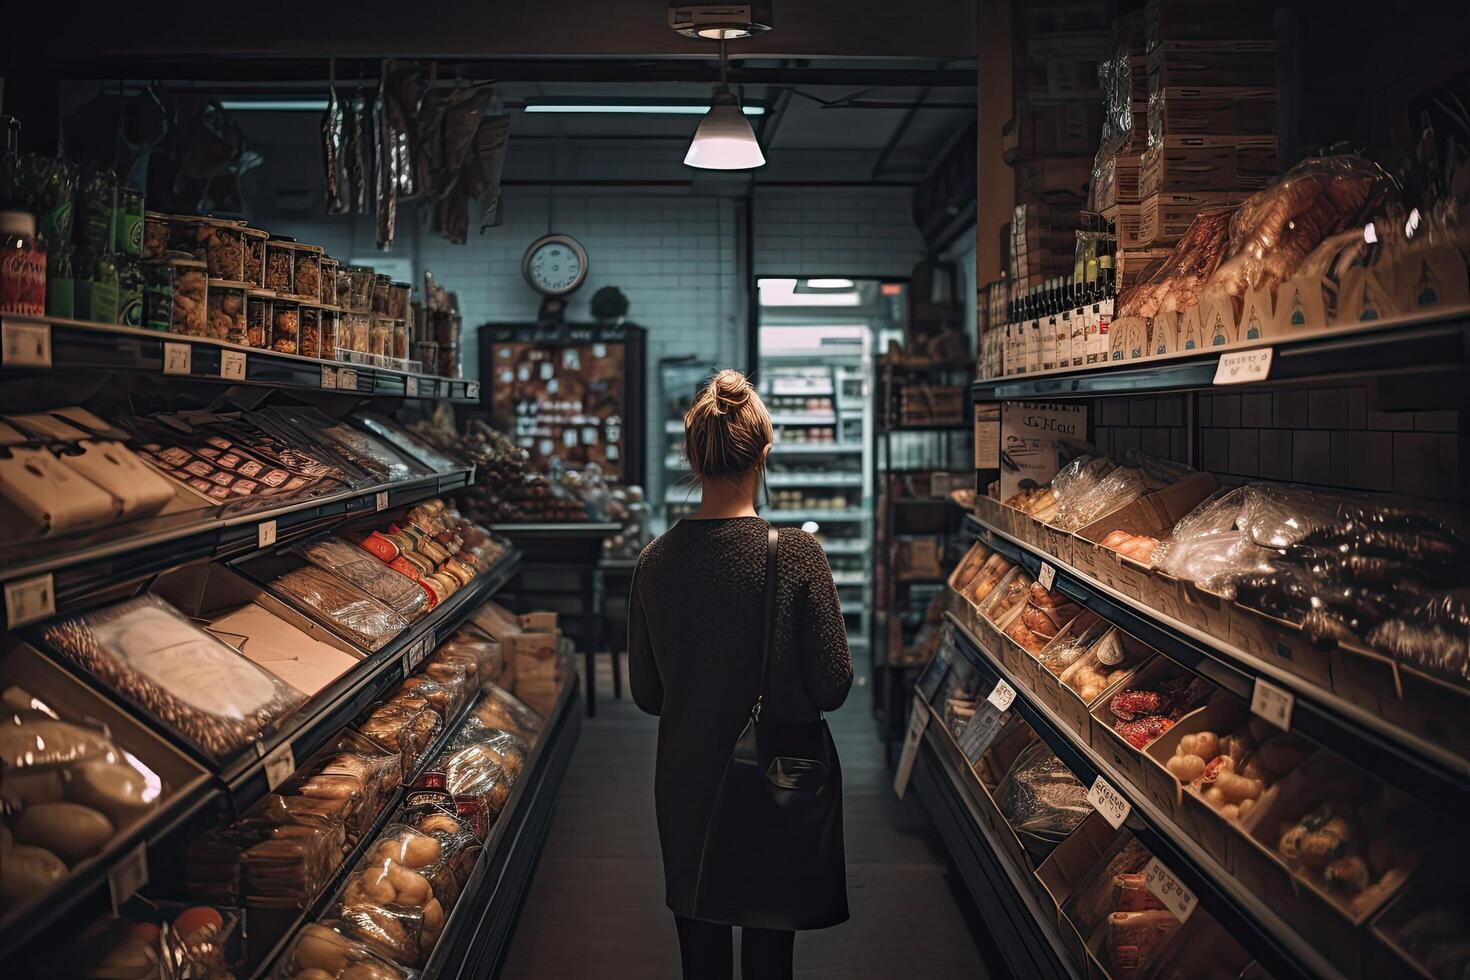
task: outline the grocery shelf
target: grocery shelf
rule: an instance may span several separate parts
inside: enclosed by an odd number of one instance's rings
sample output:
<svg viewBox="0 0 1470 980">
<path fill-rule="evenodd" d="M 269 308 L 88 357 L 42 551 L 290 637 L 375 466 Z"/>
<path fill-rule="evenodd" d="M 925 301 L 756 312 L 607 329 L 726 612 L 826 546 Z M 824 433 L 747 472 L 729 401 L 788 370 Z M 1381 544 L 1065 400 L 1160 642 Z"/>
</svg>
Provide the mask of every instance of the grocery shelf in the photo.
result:
<svg viewBox="0 0 1470 980">
<path fill-rule="evenodd" d="M 312 533 L 334 519 L 407 506 L 468 486 L 473 482 L 473 467 L 435 476 L 338 492 L 316 497 L 298 497 L 282 503 L 247 501 L 221 507 L 206 507 L 147 520 L 115 524 L 87 536 L 64 539 L 36 539 L 0 551 L 0 578 L 8 584 L 50 575 L 56 615 L 66 615 L 114 597 L 131 585 L 191 562 L 241 558 L 261 551 L 262 525 L 274 524 L 272 546 Z"/>
<path fill-rule="evenodd" d="M 26 907 L 0 931 L 0 963 L 40 933 L 62 922 L 100 916 L 110 908 L 110 877 L 115 868 L 141 849 L 146 867 L 161 868 L 176 864 L 181 854 L 174 834 L 207 810 L 228 817 L 240 814 L 271 790 L 266 775 L 266 759 L 277 757 L 289 745 L 292 759 L 302 763 L 412 672 L 423 658 L 461 626 L 471 613 L 518 572 L 520 555 L 512 549 L 491 569 L 412 625 L 383 648 L 362 661 L 359 666 L 317 694 L 278 731 L 256 743 L 255 750 L 200 786 L 197 792 L 178 798 L 136 825 L 122 838 L 107 847 L 115 860 L 79 867 L 38 903 Z M 92 676 L 71 672 L 106 699 L 110 692 Z M 143 710 L 119 703 L 118 707 L 150 724 Z M 186 755 L 197 758 L 192 748 L 179 746 Z M 44 652 L 45 644 L 32 643 Z"/>
<path fill-rule="evenodd" d="M 830 555 L 859 555 L 867 553 L 870 543 L 865 539 L 846 539 L 824 540 L 819 539 L 819 543 L 825 552 Z"/>
<path fill-rule="evenodd" d="M 1022 680 L 1004 667 L 998 654 L 991 651 L 951 613 L 945 614 L 958 639 L 957 647 L 979 677 L 982 692 L 1003 678 L 1017 693 L 1011 706 L 1086 787 L 1100 775 L 1131 804 L 1127 827 L 1191 891 L 1216 920 L 1278 980 L 1290 977 L 1310 978 L 1342 977 L 1342 973 L 1262 899 L 1236 879 L 1139 789 L 1068 728 L 1052 710 L 1033 695 Z"/>
<path fill-rule="evenodd" d="M 993 527 L 971 513 L 966 520 L 978 538 L 1037 577 L 1044 561 L 1056 570 L 1054 588 L 1249 704 L 1257 678 L 1289 690 L 1295 699 L 1291 717 L 1292 730 L 1328 748 L 1420 800 L 1450 813 L 1462 813 L 1470 803 L 1470 761 L 1314 684 L 1246 652 L 1228 640 L 1200 631 L 1100 582 L 1068 564 Z"/>
<path fill-rule="evenodd" d="M 867 512 L 859 508 L 835 509 L 828 510 L 816 509 L 781 509 L 769 508 L 761 515 L 772 523 L 815 522 L 819 524 L 823 522 L 855 522 L 867 520 Z"/>
<path fill-rule="evenodd" d="M 833 572 L 832 577 L 835 585 L 839 587 L 853 587 L 865 585 L 868 581 L 868 577 L 864 574 L 860 572 Z"/>
<path fill-rule="evenodd" d="M 1371 322 L 1293 338 L 1267 338 L 1221 352 L 1217 350 L 1185 351 L 1146 361 L 1113 362 L 1105 366 L 1082 370 L 1069 369 L 978 380 L 973 385 L 975 401 L 1029 400 L 1151 393 L 1211 388 L 1222 353 L 1269 347 L 1274 351 L 1267 380 L 1253 384 L 1297 383 L 1328 378 L 1463 370 L 1470 361 L 1465 339 L 1470 330 L 1470 316 L 1461 311 Z"/>
<path fill-rule="evenodd" d="M 862 454 L 863 444 L 855 442 L 841 442 L 837 441 L 825 442 L 792 443 L 779 441 L 773 443 L 771 451 L 773 455 L 819 455 Z"/>
<path fill-rule="evenodd" d="M 239 385 L 257 385 L 289 390 L 328 391 L 367 397 L 445 399 L 470 405 L 480 402 L 480 382 L 268 351 L 216 340 L 122 326 L 56 318 L 36 318 L 8 315 L 0 320 L 2 371 L 123 371 L 189 381 Z M 243 363 L 233 360 L 235 354 L 244 354 Z"/>
<path fill-rule="evenodd" d="M 512 932 L 551 825 L 555 802 L 580 733 L 581 713 L 574 707 L 578 700 L 576 675 L 572 673 L 505 806 L 486 839 L 483 851 L 447 920 L 437 946 L 421 973 L 421 980 L 463 976 L 496 977 L 510 944 Z"/>
<path fill-rule="evenodd" d="M 778 488 L 788 487 L 833 486 L 862 486 L 863 476 L 861 472 L 801 473 L 778 473 L 767 473 L 765 481 L 768 486 Z"/>
<path fill-rule="evenodd" d="M 835 425 L 838 420 L 834 412 L 774 412 L 770 417 L 772 424 L 778 426 L 814 426 Z"/>
</svg>

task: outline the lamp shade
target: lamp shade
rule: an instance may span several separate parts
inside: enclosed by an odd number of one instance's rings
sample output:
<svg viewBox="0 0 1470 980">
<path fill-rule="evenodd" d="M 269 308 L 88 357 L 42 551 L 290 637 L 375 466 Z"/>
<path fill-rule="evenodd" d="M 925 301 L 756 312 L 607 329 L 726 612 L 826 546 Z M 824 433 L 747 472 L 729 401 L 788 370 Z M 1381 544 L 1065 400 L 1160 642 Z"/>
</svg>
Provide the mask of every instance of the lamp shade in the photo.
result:
<svg viewBox="0 0 1470 980">
<path fill-rule="evenodd" d="M 732 94 L 727 89 L 717 90 L 710 109 L 700 122 L 684 160 L 685 165 L 696 168 L 719 170 L 745 170 L 763 166 L 766 161 L 751 126 Z"/>
</svg>

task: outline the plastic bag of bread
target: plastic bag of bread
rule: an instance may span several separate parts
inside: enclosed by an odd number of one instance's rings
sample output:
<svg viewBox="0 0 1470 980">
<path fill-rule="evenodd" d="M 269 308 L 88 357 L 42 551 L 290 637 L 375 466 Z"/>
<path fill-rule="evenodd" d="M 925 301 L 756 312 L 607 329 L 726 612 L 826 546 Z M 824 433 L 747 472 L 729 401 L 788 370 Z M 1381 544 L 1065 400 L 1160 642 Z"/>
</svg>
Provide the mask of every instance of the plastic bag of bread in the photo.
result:
<svg viewBox="0 0 1470 980">
<path fill-rule="evenodd" d="M 346 821 L 348 841 L 355 843 L 369 829 L 385 805 L 389 795 L 401 782 L 401 762 L 398 757 L 384 752 L 335 751 L 322 760 L 313 773 L 300 781 L 294 790 L 302 797 L 324 800 L 340 800 L 345 802 L 348 816 Z"/>
<path fill-rule="evenodd" d="M 512 782 L 518 779 L 523 770 L 529 748 L 525 741 L 511 732 L 488 727 L 472 718 L 456 737 L 453 746 L 459 748 L 475 745 L 481 746 L 493 754 Z"/>
<path fill-rule="evenodd" d="M 1328 237 L 1363 223 L 1381 196 L 1380 188 L 1387 183 L 1387 175 L 1361 156 L 1346 154 L 1305 159 L 1287 171 L 1277 183 L 1249 197 L 1231 216 L 1228 252 L 1207 281 L 1237 298 L 1254 289 L 1273 289 L 1296 272 L 1305 257 Z"/>
<path fill-rule="evenodd" d="M 423 674 L 407 677 L 401 684 L 398 691 L 424 699 L 441 718 L 451 716 L 457 705 L 461 703 L 458 692 Z"/>
<path fill-rule="evenodd" d="M 436 652 L 420 668 L 420 674 L 442 685 L 452 693 L 454 712 L 475 698 L 480 686 L 479 662 L 474 656 L 458 652 L 441 654 Z"/>
<path fill-rule="evenodd" d="M 519 736 L 529 745 L 534 745 L 545 724 L 544 718 L 509 692 L 492 684 L 484 688 L 485 696 L 473 711 L 473 717 L 486 727 L 507 731 Z"/>
<path fill-rule="evenodd" d="M 481 683 L 492 682 L 498 677 L 501 669 L 502 655 L 500 643 L 471 624 L 461 628 L 435 651 L 435 655 L 443 654 L 447 657 L 472 659 L 476 662 Z"/>
<path fill-rule="evenodd" d="M 370 651 L 375 651 L 408 626 L 407 620 L 379 600 L 346 581 L 316 566 L 306 566 L 289 572 L 270 583 L 270 589 L 297 605 L 305 606 L 340 631 L 351 641 Z"/>
<path fill-rule="evenodd" d="M 44 640 L 53 649 L 214 760 L 224 762 L 266 732 L 306 700 L 303 695 L 188 620 L 166 601 L 150 593 L 140 597 L 60 622 L 45 629 Z"/>
<path fill-rule="evenodd" d="M 249 904 L 275 908 L 305 908 L 323 889 L 342 862 L 347 846 L 344 827 L 315 826 L 299 824 L 285 824 L 272 829 L 266 839 L 246 849 L 241 857 L 243 890 Z"/>
<path fill-rule="evenodd" d="M 1087 610 L 1082 610 L 1063 630 L 1040 658 L 1041 664 L 1053 674 L 1058 677 L 1086 653 L 1107 628 L 1097 615 Z"/>
<path fill-rule="evenodd" d="M 1148 490 L 1142 471 L 1136 468 L 1127 466 L 1114 468 L 1094 483 L 1078 487 L 1064 498 L 1059 494 L 1058 513 L 1052 522 L 1055 526 L 1068 530 L 1077 530 L 1097 519 L 1143 496 Z"/>
<path fill-rule="evenodd" d="M 432 949 L 445 924 L 445 909 L 435 896 L 430 882 L 424 875 L 393 860 L 379 857 L 375 853 L 347 878 L 337 914 L 350 933 L 390 960 L 407 965 L 421 962 Z"/>
<path fill-rule="evenodd" d="M 1012 611 L 1026 602 L 1033 580 L 1023 571 L 1017 567 L 1001 585 L 994 590 L 981 611 L 991 622 L 997 625 L 1004 623 Z"/>
<path fill-rule="evenodd" d="M 984 603 L 994 589 L 1004 578 L 1013 566 L 1001 553 L 994 553 L 988 557 L 962 594 L 972 605 L 979 606 Z"/>
<path fill-rule="evenodd" d="M 419 758 L 442 726 L 442 719 L 425 698 L 402 692 L 371 711 L 357 729 L 359 733 L 398 754 L 401 761 L 401 771 L 405 776 L 412 772 Z"/>
<path fill-rule="evenodd" d="M 326 920 L 304 925 L 293 939 L 272 973 L 272 980 L 409 980 L 413 972 L 383 958 L 359 940 L 350 936 L 344 924 L 338 921 Z"/>
<path fill-rule="evenodd" d="M 1036 741 L 1022 750 L 996 789 L 995 796 L 1001 811 L 1011 826 L 1022 838 L 1031 853 L 1042 858 L 1070 834 L 1093 810 L 1087 799 L 1088 791 L 1044 741 Z"/>
<path fill-rule="evenodd" d="M 352 543 L 333 536 L 325 536 L 301 546 L 297 551 L 315 565 L 347 581 L 382 602 L 404 619 L 410 621 L 428 610 L 428 595 L 415 581 L 390 567 L 378 558 Z"/>
<path fill-rule="evenodd" d="M 509 797 L 512 781 L 499 761 L 499 754 L 487 746 L 473 744 L 448 752 L 441 760 L 447 792 L 456 797 L 467 796 L 484 800 L 492 816 L 501 813 Z"/>
<path fill-rule="evenodd" d="M 391 824 L 369 851 L 368 863 L 391 860 L 424 876 L 430 883 L 434 895 L 446 911 L 452 908 L 467 877 L 479 848 L 479 840 L 466 831 L 426 833 L 406 824 Z M 466 847 L 474 850 L 467 854 Z"/>
<path fill-rule="evenodd" d="M 1159 268 L 1144 282 L 1125 289 L 1119 294 L 1116 308 L 1118 317 L 1154 317 L 1161 313 L 1179 312 L 1198 304 L 1200 292 L 1219 266 L 1228 248 L 1233 209 L 1199 211 Z"/>
</svg>

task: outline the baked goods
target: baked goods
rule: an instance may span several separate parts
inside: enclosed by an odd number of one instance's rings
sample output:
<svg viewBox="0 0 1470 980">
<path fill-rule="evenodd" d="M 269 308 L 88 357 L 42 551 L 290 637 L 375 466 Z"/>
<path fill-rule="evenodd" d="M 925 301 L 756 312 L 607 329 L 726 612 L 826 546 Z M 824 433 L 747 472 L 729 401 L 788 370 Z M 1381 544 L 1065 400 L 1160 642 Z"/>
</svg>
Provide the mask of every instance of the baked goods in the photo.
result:
<svg viewBox="0 0 1470 980">
<path fill-rule="evenodd" d="M 368 651 L 375 651 L 409 625 L 401 616 L 382 602 L 353 585 L 318 567 L 306 566 L 289 572 L 270 583 L 270 589 L 299 605 L 306 606 Z"/>
<path fill-rule="evenodd" d="M 492 815 L 498 815 L 509 798 L 512 780 L 500 763 L 500 754 L 488 746 L 472 744 L 449 752 L 440 762 L 444 772 L 446 790 L 455 797 L 466 796 L 478 797 L 485 801 Z"/>
<path fill-rule="evenodd" d="M 402 771 L 405 775 L 413 771 L 420 756 L 431 743 L 443 724 L 442 718 L 430 705 L 427 699 L 405 692 L 399 693 L 373 709 L 357 727 L 359 733 L 399 755 Z"/>
<path fill-rule="evenodd" d="M 528 707 L 508 691 L 492 684 L 485 689 L 485 696 L 473 711 L 473 717 L 487 728 L 503 730 L 517 735 L 529 745 L 534 745 L 545 722 L 543 717 Z"/>
<path fill-rule="evenodd" d="M 1051 592 L 1038 583 L 1032 583 L 1028 590 L 1025 604 L 1020 613 L 1005 630 L 1006 634 L 1034 656 L 1038 656 L 1059 631 L 1076 616 L 1080 609 L 1078 605 L 1057 593 Z"/>
<path fill-rule="evenodd" d="M 304 925 L 282 957 L 279 975 L 287 980 L 325 980 L 407 980 L 408 972 L 381 957 L 362 942 L 347 935 L 341 922 L 325 921 Z"/>
<path fill-rule="evenodd" d="M 973 605 L 980 606 L 1010 570 L 1014 566 L 998 552 L 989 556 L 962 594 Z"/>
<path fill-rule="evenodd" d="M 457 747 L 479 746 L 490 754 L 494 761 L 498 762 L 512 783 L 518 779 L 523 769 L 529 749 L 525 741 L 510 732 L 482 726 L 477 719 L 471 718 L 464 728 L 456 737 L 453 744 Z"/>
<path fill-rule="evenodd" d="M 261 735 L 306 700 L 303 696 L 217 639 L 197 628 L 164 600 L 150 594 L 55 624 L 44 631 L 46 644 L 210 756 L 221 762 Z"/>
<path fill-rule="evenodd" d="M 1234 733 L 1222 736 L 1213 731 L 1204 730 L 1183 736 L 1165 766 L 1185 788 L 1199 795 L 1227 819 L 1234 820 L 1247 815 L 1267 789 L 1300 766 L 1314 749 L 1310 744 L 1299 738 L 1275 729 L 1261 719 L 1253 719 Z"/>
<path fill-rule="evenodd" d="M 4 860 L 0 862 L 0 908 L 11 909 L 44 895 L 67 875 L 67 866 L 58 856 L 42 848 L 13 843 L 4 853 Z"/>
<path fill-rule="evenodd" d="M 997 625 L 1004 623 L 1013 611 L 1024 604 L 1029 594 L 1033 581 L 1024 571 L 1016 568 L 999 588 L 995 590 L 981 609 L 986 618 Z"/>
<path fill-rule="evenodd" d="M 411 621 L 428 609 L 428 596 L 414 581 L 394 570 L 364 550 L 334 536 L 324 536 L 301 546 L 300 553 L 314 564 L 344 579 L 380 601 L 404 620 Z"/>
<path fill-rule="evenodd" d="M 1106 708 L 1113 730 L 1133 747 L 1140 750 L 1170 729 L 1177 720 L 1211 694 L 1215 688 L 1207 680 L 1191 674 L 1182 673 L 1175 676 L 1160 678 L 1145 684 L 1141 679 L 1138 686 L 1129 686 L 1113 695 Z"/>
<path fill-rule="evenodd" d="M 1144 564 L 1150 564 L 1151 557 L 1159 542 L 1156 538 L 1145 535 L 1135 535 L 1119 529 L 1108 534 L 1099 542 L 1100 546 Z"/>
</svg>

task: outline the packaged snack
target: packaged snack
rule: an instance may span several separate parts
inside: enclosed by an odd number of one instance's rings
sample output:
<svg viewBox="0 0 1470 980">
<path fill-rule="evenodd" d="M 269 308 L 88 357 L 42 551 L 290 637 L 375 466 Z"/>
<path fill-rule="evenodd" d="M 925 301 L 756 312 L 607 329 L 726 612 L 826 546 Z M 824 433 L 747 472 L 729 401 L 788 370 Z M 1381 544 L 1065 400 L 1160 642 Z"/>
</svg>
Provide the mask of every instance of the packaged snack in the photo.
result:
<svg viewBox="0 0 1470 980">
<path fill-rule="evenodd" d="M 518 778 L 523 770 L 529 748 L 525 741 L 516 735 L 506 731 L 485 727 L 475 719 L 471 720 L 455 738 L 453 746 L 457 748 L 479 746 L 488 752 L 501 766 L 512 783 Z"/>
<path fill-rule="evenodd" d="M 291 571 L 271 582 L 270 589 L 298 604 L 306 606 L 344 633 L 347 637 L 370 651 L 376 650 L 406 627 L 408 622 L 386 605 L 345 580 L 313 565 Z"/>
<path fill-rule="evenodd" d="M 208 285 L 208 316 L 207 337 L 243 345 L 248 343 L 246 298 L 247 286 L 242 282 L 211 279 Z"/>
<path fill-rule="evenodd" d="M 253 288 L 265 289 L 265 262 L 266 242 L 269 237 L 268 233 L 259 229 L 244 227 L 242 233 L 244 280 Z"/>
<path fill-rule="evenodd" d="M 339 921 L 329 920 L 304 925 L 294 938 L 272 974 L 273 980 L 389 980 L 409 980 L 410 971 L 387 960 L 360 941 L 350 936 L 347 925 Z"/>
<path fill-rule="evenodd" d="M 338 537 L 326 535 L 293 549 L 317 566 L 338 576 L 380 601 L 405 621 L 411 621 L 426 611 L 426 595 L 411 580 L 390 568 L 372 554 Z"/>
<path fill-rule="evenodd" d="M 181 335 L 197 337 L 208 336 L 207 286 L 206 263 L 190 258 L 171 258 L 166 261 L 171 274 L 171 319 L 168 331 Z"/>
<path fill-rule="evenodd" d="M 210 278 L 232 282 L 245 281 L 244 248 L 244 228 L 241 223 L 224 219 L 202 218 L 193 223 L 197 237 L 197 254 L 207 262 Z"/>
</svg>

